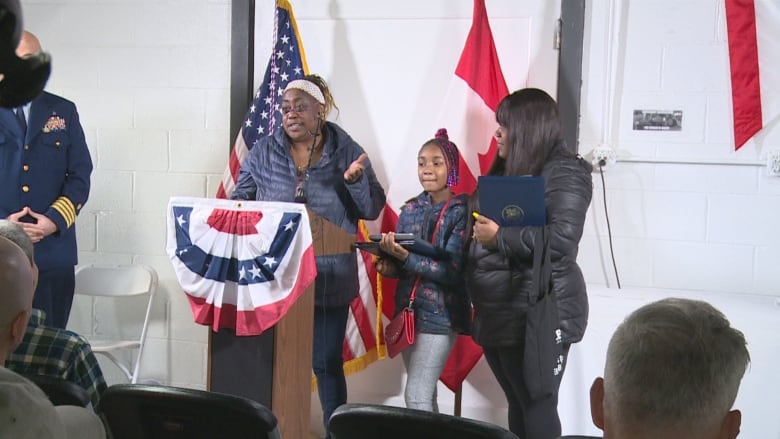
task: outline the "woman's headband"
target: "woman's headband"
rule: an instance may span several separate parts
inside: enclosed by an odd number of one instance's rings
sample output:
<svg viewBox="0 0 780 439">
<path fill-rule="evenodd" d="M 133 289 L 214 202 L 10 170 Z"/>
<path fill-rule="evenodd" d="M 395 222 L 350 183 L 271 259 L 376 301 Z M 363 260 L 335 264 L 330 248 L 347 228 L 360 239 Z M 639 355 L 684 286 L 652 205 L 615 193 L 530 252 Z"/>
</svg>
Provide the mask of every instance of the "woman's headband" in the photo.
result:
<svg viewBox="0 0 780 439">
<path fill-rule="evenodd" d="M 320 104 L 325 105 L 325 98 L 322 92 L 318 86 L 314 83 L 308 80 L 304 79 L 297 79 L 288 83 L 284 91 L 285 92 L 292 89 L 296 89 L 301 90 L 305 92 L 317 100 Z"/>
</svg>

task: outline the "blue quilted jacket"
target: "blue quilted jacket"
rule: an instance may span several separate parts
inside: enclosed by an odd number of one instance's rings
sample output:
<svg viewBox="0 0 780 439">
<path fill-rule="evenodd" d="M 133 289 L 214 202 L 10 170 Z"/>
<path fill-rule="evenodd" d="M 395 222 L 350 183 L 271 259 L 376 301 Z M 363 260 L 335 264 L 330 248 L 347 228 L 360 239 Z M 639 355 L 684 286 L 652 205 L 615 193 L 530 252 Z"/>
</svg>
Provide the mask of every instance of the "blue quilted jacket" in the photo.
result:
<svg viewBox="0 0 780 439">
<path fill-rule="evenodd" d="M 408 304 L 412 289 L 418 276 L 420 281 L 415 294 L 414 306 L 415 314 L 415 330 L 422 333 L 445 334 L 452 330 L 459 332 L 468 332 L 471 312 L 471 307 L 466 293 L 463 275 L 464 261 L 464 245 L 466 241 L 466 230 L 468 210 L 468 198 L 465 194 L 452 197 L 443 217 L 433 245 L 446 251 L 450 259 L 440 260 L 412 253 L 403 264 L 398 264 L 401 270 L 395 297 L 395 314 L 399 313 Z M 416 236 L 430 242 L 435 226 L 445 202 L 433 204 L 429 195 L 425 191 L 417 197 L 407 202 L 402 208 L 396 230 L 400 233 L 412 233 Z"/>
<path fill-rule="evenodd" d="M 323 130 L 325 137 L 321 159 L 311 167 L 306 192 L 308 208 L 351 234 L 355 234 L 359 219 L 373 220 L 378 217 L 386 202 L 385 194 L 368 159 L 363 162 L 365 168 L 363 178 L 353 184 L 346 184 L 343 175 L 346 170 L 364 151 L 342 128 L 331 122 L 326 122 Z M 280 127 L 273 136 L 263 137 L 254 145 L 241 167 L 236 187 L 231 196 L 232 199 L 293 202 L 297 180 L 297 170 L 291 154 L 290 141 Z M 358 293 L 357 260 L 355 251 L 347 253 L 316 256 L 317 276 L 315 283 L 315 304 L 321 306 L 347 305 Z"/>
</svg>

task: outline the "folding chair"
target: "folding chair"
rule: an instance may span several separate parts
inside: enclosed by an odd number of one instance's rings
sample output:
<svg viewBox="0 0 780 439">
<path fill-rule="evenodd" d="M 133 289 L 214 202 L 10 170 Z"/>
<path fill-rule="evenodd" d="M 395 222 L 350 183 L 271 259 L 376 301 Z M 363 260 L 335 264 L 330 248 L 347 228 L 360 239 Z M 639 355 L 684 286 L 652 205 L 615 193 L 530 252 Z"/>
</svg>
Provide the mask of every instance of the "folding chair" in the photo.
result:
<svg viewBox="0 0 780 439">
<path fill-rule="evenodd" d="M 239 396 L 199 390 L 157 385 L 121 384 L 109 387 L 101 399 L 98 412 L 108 429 L 110 439 L 121 439 L 153 438 L 158 439 L 211 439 L 216 438 L 247 439 L 281 439 L 275 415 L 268 408 L 253 400 Z"/>
<path fill-rule="evenodd" d="M 499 426 L 482 421 L 438 413 L 400 407 L 359 403 L 348 403 L 337 408 L 330 419 L 328 428 L 335 439 L 361 439 L 365 438 L 378 439 L 447 439 L 451 438 L 466 439 L 519 439 L 516 435 Z"/>
<path fill-rule="evenodd" d="M 89 405 L 90 399 L 85 389 L 72 382 L 60 377 L 46 375 L 28 374 L 22 375 L 31 381 L 42 390 L 48 397 L 53 405 L 71 405 L 85 407 Z"/>
<path fill-rule="evenodd" d="M 124 332 L 118 335 L 116 339 L 99 340 L 101 330 L 94 331 L 99 333 L 94 337 L 88 337 L 94 353 L 106 356 L 122 371 L 131 383 L 137 383 L 140 364 L 145 344 L 152 306 L 158 282 L 157 272 L 149 266 L 142 264 L 116 265 L 106 265 L 94 264 L 78 267 L 75 276 L 75 295 L 94 296 L 93 308 L 97 307 L 96 303 L 101 298 L 118 299 L 121 303 L 127 297 L 148 295 L 148 299 L 143 317 L 140 336 L 129 339 Z M 121 351 L 128 351 L 131 359 L 128 366 L 126 361 L 121 360 L 118 355 Z M 133 349 L 137 351 L 134 360 L 132 353 Z M 125 311 L 133 308 L 127 307 L 121 307 Z"/>
</svg>

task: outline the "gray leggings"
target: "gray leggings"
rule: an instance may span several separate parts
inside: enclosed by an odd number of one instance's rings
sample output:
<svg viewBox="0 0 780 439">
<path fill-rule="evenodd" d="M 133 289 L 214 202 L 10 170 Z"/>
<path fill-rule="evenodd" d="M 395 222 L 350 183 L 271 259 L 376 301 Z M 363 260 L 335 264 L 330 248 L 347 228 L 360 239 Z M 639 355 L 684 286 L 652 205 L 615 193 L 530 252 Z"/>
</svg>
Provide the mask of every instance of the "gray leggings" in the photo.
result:
<svg viewBox="0 0 780 439">
<path fill-rule="evenodd" d="M 407 373 L 407 379 L 404 397 L 407 408 L 431 411 L 438 413 L 437 396 L 437 383 L 448 357 L 457 337 L 457 333 L 451 332 L 447 334 L 435 334 L 419 333 L 415 334 L 415 341 L 411 346 L 402 352 L 402 356 Z"/>
</svg>

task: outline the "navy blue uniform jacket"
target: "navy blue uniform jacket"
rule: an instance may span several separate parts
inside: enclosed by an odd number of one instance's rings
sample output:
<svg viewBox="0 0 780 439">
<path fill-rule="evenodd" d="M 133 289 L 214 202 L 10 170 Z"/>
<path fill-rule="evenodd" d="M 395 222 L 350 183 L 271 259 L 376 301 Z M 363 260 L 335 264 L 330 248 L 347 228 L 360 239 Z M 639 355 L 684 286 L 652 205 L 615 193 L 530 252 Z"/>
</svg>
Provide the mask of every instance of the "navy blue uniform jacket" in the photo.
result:
<svg viewBox="0 0 780 439">
<path fill-rule="evenodd" d="M 35 244 L 35 260 L 41 270 L 77 265 L 77 250 L 74 221 L 87 200 L 90 187 L 90 176 L 93 166 L 75 104 L 63 98 L 44 92 L 31 102 L 26 139 L 21 139 L 21 130 L 12 110 L 0 108 L 0 218 L 5 218 L 27 206 L 38 213 L 42 213 L 57 225 L 58 231 Z M 29 217 L 21 220 L 33 222 Z"/>
</svg>

